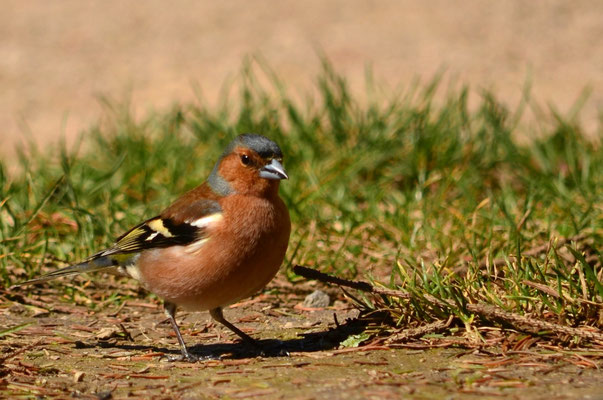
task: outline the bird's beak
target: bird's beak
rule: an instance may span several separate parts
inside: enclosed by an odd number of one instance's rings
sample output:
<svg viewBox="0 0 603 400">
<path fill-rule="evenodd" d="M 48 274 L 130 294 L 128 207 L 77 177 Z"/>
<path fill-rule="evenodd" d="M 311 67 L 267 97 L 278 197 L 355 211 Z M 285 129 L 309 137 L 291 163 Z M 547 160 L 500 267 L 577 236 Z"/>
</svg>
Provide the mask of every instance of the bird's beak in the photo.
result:
<svg viewBox="0 0 603 400">
<path fill-rule="evenodd" d="M 261 178 L 277 180 L 288 179 L 288 176 L 282 164 L 277 159 L 272 159 L 271 162 L 260 169 L 259 175 Z"/>
</svg>

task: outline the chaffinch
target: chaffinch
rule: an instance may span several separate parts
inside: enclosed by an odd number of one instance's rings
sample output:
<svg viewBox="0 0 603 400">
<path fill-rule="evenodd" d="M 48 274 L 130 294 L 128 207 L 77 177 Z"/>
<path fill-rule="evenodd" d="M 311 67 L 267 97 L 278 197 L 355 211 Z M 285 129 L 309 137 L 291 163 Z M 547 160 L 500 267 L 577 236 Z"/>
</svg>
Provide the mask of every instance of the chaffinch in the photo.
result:
<svg viewBox="0 0 603 400">
<path fill-rule="evenodd" d="M 164 299 L 164 308 L 179 341 L 183 359 L 192 361 L 197 358 L 188 352 L 175 319 L 177 306 L 196 311 L 209 310 L 211 316 L 246 341 L 254 343 L 253 339 L 225 319 L 222 311 L 223 307 L 253 294 L 265 286 L 276 274 L 284 258 L 288 245 L 291 227 L 289 213 L 278 193 L 280 179 L 289 179 L 282 163 L 282 151 L 276 143 L 263 136 L 255 134 L 243 134 L 234 139 L 228 146 L 215 165 L 206 182 L 184 194 L 157 216 L 141 223 L 118 238 L 112 246 L 93 255 L 82 262 L 22 283 L 29 284 L 87 272 L 106 271 L 123 273 L 139 281 L 143 287 Z"/>
</svg>

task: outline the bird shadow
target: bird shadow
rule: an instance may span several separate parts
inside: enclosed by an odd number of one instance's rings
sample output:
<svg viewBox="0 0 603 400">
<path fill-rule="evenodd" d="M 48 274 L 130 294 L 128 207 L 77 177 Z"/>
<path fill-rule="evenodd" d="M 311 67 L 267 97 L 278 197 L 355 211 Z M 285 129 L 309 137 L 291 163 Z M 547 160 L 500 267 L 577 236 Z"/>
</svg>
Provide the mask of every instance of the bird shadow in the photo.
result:
<svg viewBox="0 0 603 400">
<path fill-rule="evenodd" d="M 270 339 L 264 339 L 256 340 L 256 345 L 251 344 L 240 341 L 228 343 L 196 344 L 188 347 L 189 352 L 201 359 L 242 359 L 260 357 L 270 358 L 287 356 L 291 353 L 297 353 L 325 351 L 337 348 L 349 336 L 363 332 L 370 321 L 359 317 L 360 318 L 349 319 L 333 328 L 318 332 L 304 333 L 298 338 L 284 340 Z M 132 351 L 149 351 L 155 353 L 162 353 L 168 357 L 180 355 L 178 347 L 171 348 L 123 343 L 96 339 L 96 341 L 76 342 L 76 348 L 115 348 Z"/>
</svg>

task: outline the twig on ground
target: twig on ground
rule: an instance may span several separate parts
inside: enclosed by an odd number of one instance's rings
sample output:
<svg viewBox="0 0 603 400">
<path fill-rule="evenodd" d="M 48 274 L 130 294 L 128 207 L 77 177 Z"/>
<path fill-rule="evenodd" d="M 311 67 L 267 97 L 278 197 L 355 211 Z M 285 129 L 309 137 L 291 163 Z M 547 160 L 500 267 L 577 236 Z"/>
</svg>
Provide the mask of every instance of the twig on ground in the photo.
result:
<svg viewBox="0 0 603 400">
<path fill-rule="evenodd" d="M 592 331 L 575 328 L 524 316 L 502 310 L 492 305 L 478 304 L 466 304 L 467 310 L 484 316 L 490 318 L 495 318 L 500 319 L 520 330 L 536 331 L 545 330 L 551 331 L 557 334 L 576 336 L 586 339 L 603 342 L 603 334 L 600 330 Z"/>
<path fill-rule="evenodd" d="M 534 288 L 556 298 L 562 298 L 566 301 L 573 303 L 577 303 L 588 304 L 597 307 L 603 307 L 603 304 L 579 298 L 572 298 L 565 293 L 560 294 L 557 290 L 546 285 L 540 283 L 534 282 L 527 280 L 522 280 L 522 283 L 526 285 Z"/>
<path fill-rule="evenodd" d="M 553 323 L 508 312 L 491 305 L 481 304 L 472 304 L 466 303 L 465 307 L 467 311 L 478 314 L 491 319 L 493 318 L 502 320 L 507 323 L 520 330 L 536 331 L 545 330 L 551 331 L 559 335 L 567 335 L 581 337 L 581 338 L 603 342 L 603 334 L 598 330 L 589 331 Z M 411 294 L 400 290 L 387 289 L 375 286 L 363 281 L 354 281 L 338 278 L 303 266 L 295 265 L 293 271 L 297 274 L 306 278 L 318 280 L 322 282 L 331 283 L 352 288 L 371 293 L 378 294 L 407 299 L 411 297 Z M 451 308 L 448 303 L 431 295 L 425 294 L 422 296 L 428 301 L 440 307 L 447 308 Z"/>
<path fill-rule="evenodd" d="M 44 340 L 40 339 L 33 343 L 16 350 L 8 354 L 1 357 L 0 358 L 0 365 L 1 365 L 8 360 L 24 352 L 36 347 Z"/>
<path fill-rule="evenodd" d="M 430 333 L 434 333 L 440 331 L 449 327 L 455 317 L 451 315 L 446 321 L 442 320 L 438 321 L 422 326 L 415 328 L 405 329 L 395 333 L 386 339 L 384 343 L 388 345 L 393 343 L 397 343 L 407 341 L 413 339 L 419 338 L 425 335 Z"/>
</svg>

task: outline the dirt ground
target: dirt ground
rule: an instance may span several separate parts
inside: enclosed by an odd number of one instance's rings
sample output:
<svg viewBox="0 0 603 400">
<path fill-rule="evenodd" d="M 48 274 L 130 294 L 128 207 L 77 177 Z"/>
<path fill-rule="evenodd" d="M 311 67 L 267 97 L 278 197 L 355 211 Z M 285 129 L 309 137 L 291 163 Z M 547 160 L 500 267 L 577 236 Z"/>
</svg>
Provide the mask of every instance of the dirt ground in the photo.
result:
<svg viewBox="0 0 603 400">
<path fill-rule="evenodd" d="M 99 303 L 95 310 L 90 309 L 87 298 L 75 296 L 76 306 L 69 304 L 60 287 L 33 289 L 34 296 L 26 299 L 17 291 L 0 293 L 0 329 L 25 324 L 21 329 L 0 338 L 0 398 L 20 397 L 106 399 L 114 398 L 167 399 L 225 398 L 300 399 L 393 399 L 401 398 L 424 399 L 442 398 L 601 399 L 601 361 L 593 361 L 588 353 L 559 351 L 532 339 L 519 341 L 520 345 L 502 352 L 497 346 L 466 347 L 453 338 L 435 338 L 415 341 L 396 347 L 370 343 L 362 347 L 341 347 L 340 342 L 366 328 L 366 323 L 356 320 L 358 311 L 342 300 L 338 290 L 324 288 L 336 301 L 328 308 L 310 309 L 302 306 L 305 294 L 317 288 L 307 284 L 294 286 L 277 279 L 268 292 L 226 310 L 225 315 L 249 334 L 260 340 L 262 351 L 241 343 L 229 332 L 216 326 L 205 313 L 180 313 L 178 317 L 185 340 L 193 353 L 206 358 L 198 363 L 168 362 L 165 356 L 179 354 L 176 338 L 158 303 L 149 300 L 131 299 L 120 305 L 110 300 Z M 117 288 L 102 283 L 89 285 L 85 290 L 100 294 Z M 127 296 L 137 295 L 136 285 L 121 284 L 121 292 Z"/>
<path fill-rule="evenodd" d="M 603 4 L 600 0 L 528 2 L 519 0 L 496 2 L 434 0 L 423 2 L 407 0 L 359 1 L 236 1 L 222 2 L 183 0 L 167 3 L 158 0 L 83 2 L 76 0 L 64 0 L 59 2 L 0 0 L 0 138 L 4 144 L 0 152 L 3 158 L 13 153 L 13 145 L 27 137 L 42 143 L 54 142 L 63 135 L 69 138 L 98 119 L 100 112 L 98 95 L 120 100 L 129 99 L 139 115 L 151 108 L 162 109 L 174 103 L 194 100 L 193 83 L 199 85 L 209 103 L 215 102 L 224 79 L 236 77 L 244 56 L 261 54 L 282 79 L 296 92 L 309 92 L 320 65 L 317 54 L 322 51 L 348 79 L 352 88 L 363 93 L 366 66 L 370 66 L 386 88 L 406 87 L 415 76 L 428 81 L 440 68 L 446 68 L 449 78 L 471 84 L 475 89 L 490 88 L 511 106 L 518 104 L 524 84 L 528 78 L 532 81 L 534 98 L 542 105 L 553 104 L 566 113 L 585 87 L 592 87 L 592 95 L 583 115 L 587 128 L 593 130 L 603 103 Z"/>
</svg>

